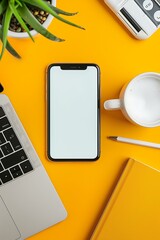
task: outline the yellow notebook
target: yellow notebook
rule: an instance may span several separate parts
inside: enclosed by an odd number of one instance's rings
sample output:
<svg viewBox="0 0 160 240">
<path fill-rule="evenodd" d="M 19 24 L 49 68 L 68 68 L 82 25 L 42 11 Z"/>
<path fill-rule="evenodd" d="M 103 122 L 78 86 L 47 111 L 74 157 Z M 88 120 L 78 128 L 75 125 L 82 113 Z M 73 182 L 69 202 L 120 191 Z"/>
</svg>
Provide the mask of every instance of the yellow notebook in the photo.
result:
<svg viewBox="0 0 160 240">
<path fill-rule="evenodd" d="M 160 240 L 160 171 L 132 159 L 130 159 L 127 164 L 110 199 L 94 232 L 90 240 Z"/>
</svg>

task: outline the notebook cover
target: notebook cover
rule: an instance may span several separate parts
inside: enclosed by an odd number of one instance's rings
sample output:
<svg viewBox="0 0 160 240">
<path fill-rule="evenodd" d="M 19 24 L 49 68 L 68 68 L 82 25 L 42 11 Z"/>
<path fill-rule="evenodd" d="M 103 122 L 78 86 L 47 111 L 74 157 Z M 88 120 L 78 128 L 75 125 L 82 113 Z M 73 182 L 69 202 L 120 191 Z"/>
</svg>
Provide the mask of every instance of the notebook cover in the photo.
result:
<svg viewBox="0 0 160 240">
<path fill-rule="evenodd" d="M 154 240 L 160 240 L 160 171 L 157 170 L 149 166 L 139 162 L 130 158 L 111 197 L 94 232 L 90 240 Z"/>
</svg>

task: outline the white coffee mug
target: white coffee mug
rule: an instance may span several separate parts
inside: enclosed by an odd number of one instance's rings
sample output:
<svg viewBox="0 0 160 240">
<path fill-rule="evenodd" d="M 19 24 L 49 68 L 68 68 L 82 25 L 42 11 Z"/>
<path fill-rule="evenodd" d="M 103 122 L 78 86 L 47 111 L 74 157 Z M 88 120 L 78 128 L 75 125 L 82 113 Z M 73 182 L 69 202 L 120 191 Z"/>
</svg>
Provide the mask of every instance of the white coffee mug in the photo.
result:
<svg viewBox="0 0 160 240">
<path fill-rule="evenodd" d="M 120 109 L 123 113 L 126 118 L 133 123 L 136 124 L 140 125 L 144 127 L 153 127 L 160 126 L 160 74 L 152 72 L 149 72 L 138 75 L 122 88 L 119 99 L 114 99 L 105 101 L 104 104 L 104 108 L 107 110 L 115 110 Z"/>
</svg>

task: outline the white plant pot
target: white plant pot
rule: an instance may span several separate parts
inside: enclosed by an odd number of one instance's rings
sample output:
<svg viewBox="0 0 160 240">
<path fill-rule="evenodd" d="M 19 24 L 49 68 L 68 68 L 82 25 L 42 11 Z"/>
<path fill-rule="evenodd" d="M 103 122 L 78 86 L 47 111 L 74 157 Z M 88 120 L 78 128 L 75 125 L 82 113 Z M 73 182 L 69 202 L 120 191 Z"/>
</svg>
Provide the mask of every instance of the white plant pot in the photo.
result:
<svg viewBox="0 0 160 240">
<path fill-rule="evenodd" d="M 15 32 L 8 30 L 8 35 L 9 37 L 20 38 L 28 38 L 29 36 L 27 32 Z M 46 21 L 41 25 L 47 29 L 51 22 L 52 22 L 53 18 L 53 17 L 52 15 L 48 15 L 47 19 L 46 20 Z M 32 36 L 35 36 L 37 33 L 37 31 L 33 30 L 30 31 L 30 32 Z M 51 0 L 52 5 L 55 6 L 56 6 L 56 0 Z"/>
</svg>

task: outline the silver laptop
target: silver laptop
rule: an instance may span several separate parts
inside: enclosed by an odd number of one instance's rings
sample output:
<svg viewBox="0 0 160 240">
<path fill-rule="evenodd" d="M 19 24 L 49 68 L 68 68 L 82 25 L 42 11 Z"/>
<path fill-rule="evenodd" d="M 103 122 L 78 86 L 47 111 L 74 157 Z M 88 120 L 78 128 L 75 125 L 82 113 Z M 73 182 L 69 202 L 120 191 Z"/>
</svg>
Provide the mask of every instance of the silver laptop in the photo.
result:
<svg viewBox="0 0 160 240">
<path fill-rule="evenodd" d="M 65 219 L 67 214 L 65 209 L 61 201 L 37 155 L 10 101 L 6 95 L 0 93 L 0 240 L 15 240 L 24 239 Z"/>
</svg>

